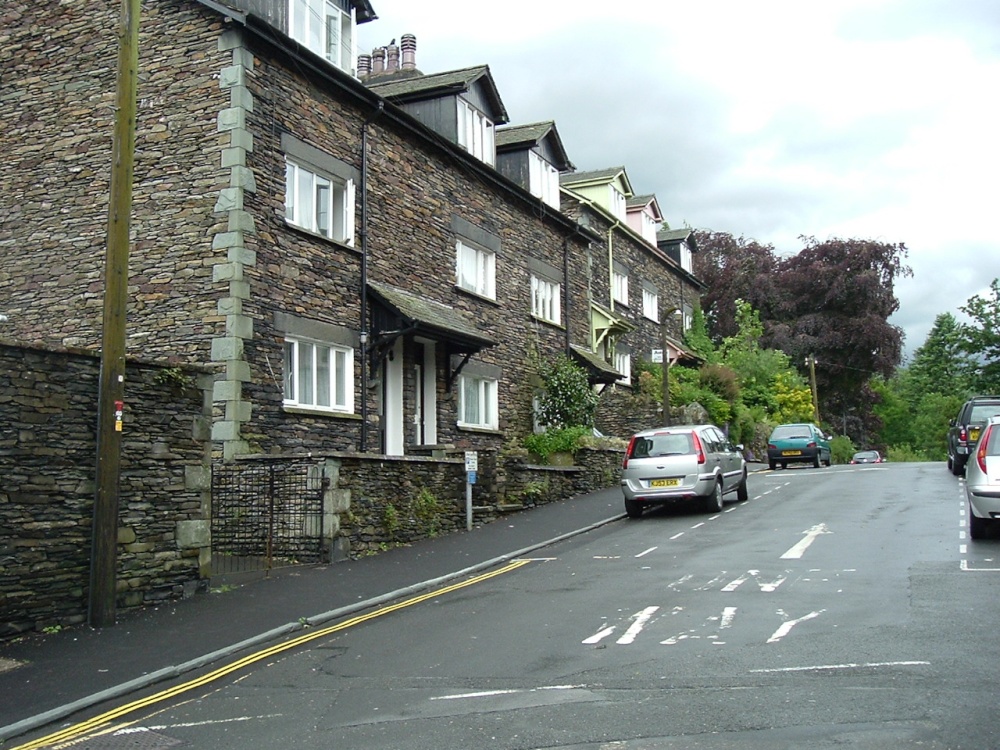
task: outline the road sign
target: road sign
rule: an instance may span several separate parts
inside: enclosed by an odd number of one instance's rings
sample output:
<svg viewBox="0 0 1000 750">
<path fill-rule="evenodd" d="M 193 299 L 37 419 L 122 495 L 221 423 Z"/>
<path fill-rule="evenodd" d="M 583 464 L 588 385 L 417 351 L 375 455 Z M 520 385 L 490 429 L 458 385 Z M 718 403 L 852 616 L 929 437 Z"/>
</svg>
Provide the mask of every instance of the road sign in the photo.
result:
<svg viewBox="0 0 1000 750">
<path fill-rule="evenodd" d="M 467 472 L 476 472 L 478 469 L 478 451 L 465 451 L 465 468 Z"/>
</svg>

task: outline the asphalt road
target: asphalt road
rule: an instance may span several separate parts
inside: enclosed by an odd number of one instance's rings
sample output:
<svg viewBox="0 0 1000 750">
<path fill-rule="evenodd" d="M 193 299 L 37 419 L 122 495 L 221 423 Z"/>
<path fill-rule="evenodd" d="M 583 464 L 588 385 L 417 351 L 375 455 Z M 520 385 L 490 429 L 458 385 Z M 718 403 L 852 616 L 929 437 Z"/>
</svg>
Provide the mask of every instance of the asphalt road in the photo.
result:
<svg viewBox="0 0 1000 750">
<path fill-rule="evenodd" d="M 137 693 L 131 706 L 104 705 L 75 720 L 82 732 L 94 716 L 106 733 L 77 747 L 167 747 L 183 742 L 194 748 L 398 748 L 402 750 L 557 748 L 635 750 L 754 748 L 990 748 L 1000 746 L 995 720 L 999 647 L 993 631 L 1000 620 L 1000 540 L 968 540 L 961 484 L 938 463 L 796 469 L 752 475 L 748 503 L 731 503 L 717 516 L 686 507 L 651 511 L 638 521 L 623 520 L 538 551 L 532 558 L 326 628 L 257 655 L 254 660 Z"/>
</svg>

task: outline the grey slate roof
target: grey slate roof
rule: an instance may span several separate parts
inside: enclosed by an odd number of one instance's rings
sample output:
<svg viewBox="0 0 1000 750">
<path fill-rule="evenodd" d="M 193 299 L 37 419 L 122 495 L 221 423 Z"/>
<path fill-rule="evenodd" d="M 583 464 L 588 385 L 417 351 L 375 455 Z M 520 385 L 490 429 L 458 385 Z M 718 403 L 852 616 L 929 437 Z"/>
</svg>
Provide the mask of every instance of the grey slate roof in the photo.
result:
<svg viewBox="0 0 1000 750">
<path fill-rule="evenodd" d="M 564 185 L 569 185 L 593 181 L 600 181 L 604 180 L 609 181 L 625 171 L 624 166 L 619 166 L 609 168 L 564 174 L 560 176 L 560 183 Z"/>
<path fill-rule="evenodd" d="M 570 347 L 571 351 L 590 372 L 589 381 L 599 383 L 614 383 L 621 379 L 622 375 L 617 370 L 594 353 L 579 345 L 571 344 Z"/>
<path fill-rule="evenodd" d="M 695 231 L 687 227 L 682 229 L 672 230 L 662 230 L 657 233 L 657 242 L 678 242 L 686 239 Z"/>
<path fill-rule="evenodd" d="M 627 199 L 626 204 L 629 208 L 640 206 L 644 206 L 655 200 L 655 195 L 651 194 L 639 195 L 633 196 Z"/>
<path fill-rule="evenodd" d="M 368 286 L 378 300 L 403 319 L 404 323 L 428 334 L 435 338 L 447 340 L 457 345 L 459 349 L 476 351 L 497 343 L 483 334 L 466 314 L 450 306 L 412 293 L 387 284 L 369 281 Z"/>
<path fill-rule="evenodd" d="M 495 145 L 498 153 L 530 148 L 539 144 L 543 141 L 548 140 L 557 160 L 555 166 L 560 172 L 576 168 L 569 159 L 555 125 L 554 120 L 536 123 L 507 126 L 495 129 Z"/>
<path fill-rule="evenodd" d="M 468 90 L 478 81 L 483 85 L 487 98 L 495 109 L 491 116 L 495 123 L 505 123 L 509 119 L 487 64 L 462 69 L 433 74 L 417 75 L 409 74 L 401 76 L 393 75 L 385 80 L 377 75 L 365 80 L 365 85 L 373 92 L 394 103 L 402 103 L 427 99 L 449 94 L 457 94 Z"/>
</svg>

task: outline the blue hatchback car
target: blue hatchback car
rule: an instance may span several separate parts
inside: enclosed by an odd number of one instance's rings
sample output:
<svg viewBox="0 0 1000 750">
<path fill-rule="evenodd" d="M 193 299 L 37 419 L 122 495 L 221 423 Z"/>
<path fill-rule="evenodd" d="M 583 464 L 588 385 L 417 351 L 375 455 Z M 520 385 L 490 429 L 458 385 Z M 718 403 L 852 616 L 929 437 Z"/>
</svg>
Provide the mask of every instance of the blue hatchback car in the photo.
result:
<svg viewBox="0 0 1000 750">
<path fill-rule="evenodd" d="M 832 456 L 829 438 L 815 424 L 809 423 L 781 424 L 774 429 L 768 441 L 767 451 L 769 468 L 774 471 L 779 465 L 785 469 L 789 463 L 810 463 L 818 469 L 821 465 L 831 466 Z"/>
</svg>

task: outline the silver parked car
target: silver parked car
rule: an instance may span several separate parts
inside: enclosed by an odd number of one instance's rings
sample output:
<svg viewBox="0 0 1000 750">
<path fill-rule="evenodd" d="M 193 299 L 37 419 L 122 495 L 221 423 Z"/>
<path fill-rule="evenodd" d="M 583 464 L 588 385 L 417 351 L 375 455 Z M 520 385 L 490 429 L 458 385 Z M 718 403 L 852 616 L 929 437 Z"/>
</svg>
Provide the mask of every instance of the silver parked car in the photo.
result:
<svg viewBox="0 0 1000 750">
<path fill-rule="evenodd" d="M 739 502 L 748 499 L 746 464 L 742 453 L 743 447 L 734 445 L 717 426 L 706 424 L 662 427 L 637 433 L 630 439 L 622 465 L 621 480 L 626 512 L 630 518 L 639 518 L 646 507 L 679 501 L 701 499 L 707 512 L 722 511 L 724 495 L 735 491 Z"/>
<path fill-rule="evenodd" d="M 983 427 L 974 448 L 970 451 L 965 467 L 965 485 L 969 508 L 969 530 L 972 539 L 980 539 L 984 537 L 989 526 L 1000 517 L 1000 416 L 992 416 Z"/>
</svg>

